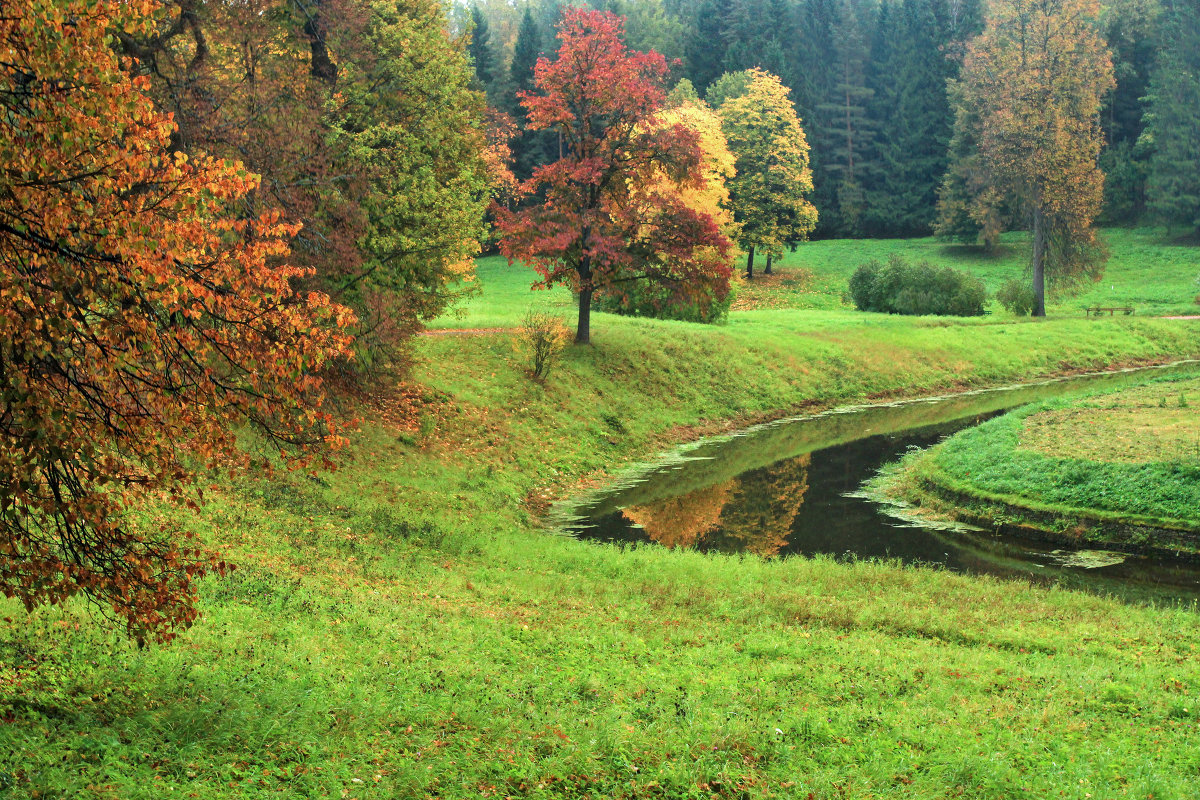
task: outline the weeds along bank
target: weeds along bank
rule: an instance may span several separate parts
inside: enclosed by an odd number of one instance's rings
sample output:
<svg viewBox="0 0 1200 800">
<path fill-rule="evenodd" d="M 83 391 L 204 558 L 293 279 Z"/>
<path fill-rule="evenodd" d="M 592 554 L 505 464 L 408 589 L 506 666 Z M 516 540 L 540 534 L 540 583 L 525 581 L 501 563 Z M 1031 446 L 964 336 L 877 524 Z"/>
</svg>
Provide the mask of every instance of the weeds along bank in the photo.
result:
<svg viewBox="0 0 1200 800">
<path fill-rule="evenodd" d="M 958 517 L 1036 537 L 1129 550 L 1173 554 L 1192 559 L 1200 557 L 1200 417 L 1194 406 L 1200 399 L 1200 377 L 1161 378 L 1140 386 L 1029 405 L 954 436 L 945 442 L 906 459 L 899 468 L 879 481 L 888 493 Z"/>
<path fill-rule="evenodd" d="M 339 473 L 219 488 L 202 516 L 181 518 L 223 548 L 239 570 L 204 585 L 202 621 L 170 647 L 141 650 L 101 632 L 78 607 L 31 616 L 5 603 L 0 655 L 0 788 L 16 797 L 620 797 L 1130 797 L 1183 798 L 1196 796 L 1200 628 L 1192 611 L 1136 608 L 1081 594 L 883 564 L 720 557 L 654 548 L 624 552 L 548 534 L 537 527 L 536 508 L 546 497 L 699 431 L 801 408 L 999 383 L 1109 364 L 1167 360 L 1196 353 L 1196 322 L 1136 319 L 958 323 L 829 312 L 738 313 L 721 329 L 598 316 L 592 348 L 570 349 L 544 386 L 530 381 L 508 335 L 423 338 L 417 379 L 368 408 Z M 162 526 L 182 517 L 156 510 L 142 523 Z"/>
</svg>

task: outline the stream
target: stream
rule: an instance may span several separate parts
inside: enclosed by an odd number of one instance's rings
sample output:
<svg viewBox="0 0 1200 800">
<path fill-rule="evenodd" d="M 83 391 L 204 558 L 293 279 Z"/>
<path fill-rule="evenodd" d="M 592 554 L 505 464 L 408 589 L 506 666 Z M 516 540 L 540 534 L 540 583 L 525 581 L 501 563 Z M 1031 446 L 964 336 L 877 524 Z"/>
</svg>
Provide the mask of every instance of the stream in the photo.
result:
<svg viewBox="0 0 1200 800">
<path fill-rule="evenodd" d="M 1019 405 L 1088 389 L 1131 385 L 1154 375 L 1200 372 L 1200 362 L 1184 362 L 1172 365 L 1094 374 L 903 402 L 842 408 L 821 414 L 773 422 L 681 447 L 659 460 L 630 470 L 608 487 L 555 509 L 555 524 L 581 538 L 638 546 L 648 543 L 726 553 L 752 553 L 766 557 L 829 555 L 841 559 L 890 559 L 909 564 L 933 565 L 959 572 L 1059 584 L 1138 602 L 1195 604 L 1200 598 L 1200 564 L 1098 551 L 1071 551 L 1052 544 L 919 521 L 862 495 L 860 487 L 882 467 L 914 447 L 928 447 L 947 436 Z"/>
</svg>

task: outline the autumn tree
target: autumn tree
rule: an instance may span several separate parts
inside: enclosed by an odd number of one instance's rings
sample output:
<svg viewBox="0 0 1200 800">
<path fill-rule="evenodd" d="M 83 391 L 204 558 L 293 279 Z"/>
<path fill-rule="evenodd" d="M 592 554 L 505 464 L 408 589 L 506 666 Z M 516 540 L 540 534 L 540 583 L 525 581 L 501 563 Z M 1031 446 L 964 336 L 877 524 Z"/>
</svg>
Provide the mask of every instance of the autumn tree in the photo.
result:
<svg viewBox="0 0 1200 800">
<path fill-rule="evenodd" d="M 680 195 L 682 189 L 703 184 L 702 153 L 697 134 L 682 124 L 660 125 L 654 119 L 663 104 L 667 65 L 661 54 L 628 51 L 622 40 L 622 22 L 614 14 L 567 8 L 559 25 L 560 46 L 554 61 L 541 57 L 534 72 L 537 91 L 521 94 L 531 128 L 556 130 L 562 137 L 564 157 L 537 169 L 523 187 L 528 194 L 544 200 L 518 212 L 497 209 L 501 251 L 511 260 L 528 261 L 542 276 L 541 286 L 566 283 L 578 293 L 579 308 L 576 343 L 590 342 L 590 314 L 594 293 L 630 279 L 669 283 L 685 291 L 729 281 L 729 273 L 714 272 L 706 249 L 727 250 L 729 244 L 710 215 L 692 209 Z M 661 174 L 671 178 L 665 185 L 656 180 Z"/>
<path fill-rule="evenodd" d="M 781 255 L 784 246 L 807 237 L 816 225 L 818 211 L 806 197 L 813 189 L 808 144 L 800 122 L 788 97 L 788 90 L 776 76 L 758 69 L 746 71 L 749 78 L 744 91 L 725 100 L 717 109 L 728 144 L 735 157 L 735 175 L 729 182 L 730 200 L 739 229 L 737 242 L 747 255 L 746 276 L 753 278 L 755 251 L 763 251 L 769 258 Z"/>
<path fill-rule="evenodd" d="M 630 188 L 631 195 L 645 195 L 639 202 L 652 202 L 653 195 L 674 192 L 686 207 L 698 214 L 712 217 L 724 239 L 733 239 L 738 229 L 730 209 L 727 182 L 733 178 L 735 160 L 727 145 L 718 115 L 690 90 L 692 85 L 686 81 L 674 89 L 668 99 L 668 106 L 656 116 L 650 124 L 664 130 L 680 125 L 696 134 L 701 152 L 701 180 L 676 188 L 673 176 L 661 169 L 651 174 L 648 183 Z M 708 287 L 682 284 L 672 280 L 632 280 L 615 283 L 600 295 L 600 308 L 607 311 L 700 322 L 716 322 L 727 314 L 730 303 L 728 276 L 732 274 L 732 253 L 726 248 L 709 246 L 696 250 L 695 259 L 711 264 L 704 272 L 716 278 Z"/>
<path fill-rule="evenodd" d="M 962 74 L 962 103 L 980 113 L 978 151 L 991 188 L 1008 196 L 1027 214 L 1033 239 L 1032 268 L 1036 316 L 1045 316 L 1045 280 L 1047 272 L 1060 281 L 1097 273 L 1102 261 L 1093 223 L 1103 201 L 1103 176 L 1096 163 L 1102 144 L 1099 114 L 1103 97 L 1114 86 L 1111 60 L 1095 24 L 1098 8 L 1097 0 L 995 0 L 983 33 L 969 44 Z"/>
<path fill-rule="evenodd" d="M 290 243 L 297 263 L 315 269 L 307 287 L 326 291 L 359 313 L 358 342 L 362 356 L 392 353 L 425 320 L 440 313 L 456 294 L 460 277 L 475 252 L 487 199 L 483 100 L 471 87 L 473 71 L 463 42 L 449 39 L 444 9 L 437 0 L 256 0 L 236 3 L 167 0 L 149 31 L 119 36 L 125 52 L 139 59 L 139 70 L 150 77 L 153 97 L 180 124 L 171 145 L 182 152 L 237 159 L 263 178 L 259 188 L 242 199 L 247 214 L 279 209 L 286 219 L 304 223 Z"/>
<path fill-rule="evenodd" d="M 238 163 L 167 153 L 177 128 L 147 97 L 149 80 L 125 72 L 111 45 L 111 32 L 151 36 L 153 23 L 141 5 L 109 0 L 11 0 L 0 20 L 0 102 L 7 131 L 0 141 L 0 388 L 0 590 L 31 608 L 82 594 L 123 622 L 132 636 L 165 639 L 194 620 L 195 579 L 224 564 L 172 528 L 140 522 L 129 512 L 147 497 L 192 502 L 195 471 L 249 466 L 233 432 L 249 427 L 280 447 L 284 460 L 293 463 L 331 441 L 330 419 L 318 410 L 321 383 L 311 374 L 328 359 L 345 355 L 348 341 L 338 330 L 352 320 L 322 294 L 296 295 L 290 286 L 304 271 L 286 264 L 286 239 L 296 232 L 271 214 L 246 218 L 238 207 L 261 184 Z"/>
</svg>

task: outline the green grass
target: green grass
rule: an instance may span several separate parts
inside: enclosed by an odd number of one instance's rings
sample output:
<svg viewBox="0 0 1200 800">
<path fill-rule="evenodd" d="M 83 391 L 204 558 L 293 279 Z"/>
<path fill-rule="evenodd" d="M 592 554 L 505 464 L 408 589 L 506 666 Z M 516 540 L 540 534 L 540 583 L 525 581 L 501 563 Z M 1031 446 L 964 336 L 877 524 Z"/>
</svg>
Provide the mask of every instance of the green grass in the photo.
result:
<svg viewBox="0 0 1200 800">
<path fill-rule="evenodd" d="M 241 565 L 230 577 L 203 583 L 200 622 L 170 646 L 139 650 L 97 624 L 80 604 L 27 614 L 10 601 L 0 607 L 0 796 L 21 798 L 494 797 L 829 798 L 1194 797 L 1200 789 L 1200 627 L 1193 611 L 1134 607 L 1078 593 L 888 564 L 720 556 L 650 547 L 628 551 L 576 541 L 541 529 L 538 513 L 548 503 L 694 434 L 806 408 L 988 385 L 1074 370 L 1200 355 L 1200 323 L 1139 318 L 1093 321 L 1072 315 L 1046 321 L 904 319 L 842 311 L 784 309 L 735 314 L 721 327 L 598 316 L 591 348 L 571 348 L 544 387 L 530 380 L 511 335 L 425 337 L 413 382 L 365 409 L 342 468 L 332 475 L 247 482 L 213 491 L 202 515 L 174 514 Z M 489 327 L 518 321 L 528 302 L 517 279 L 487 261 L 480 269 L 483 292 L 451 326 Z"/>
<path fill-rule="evenodd" d="M 891 478 L 895 490 L 917 500 L 934 500 L 946 491 L 968 503 L 971 515 L 995 521 L 1019 520 L 1028 525 L 1060 530 L 1078 525 L 1088 529 L 1081 534 L 1090 541 L 1109 542 L 1108 524 L 1154 526 L 1176 531 L 1192 531 L 1191 538 L 1162 534 L 1164 550 L 1182 548 L 1191 553 L 1200 552 L 1200 421 L 1188 398 L 1200 399 L 1200 378 L 1159 379 L 1138 387 L 1058 399 L 1026 406 L 956 435 L 924 453 L 908 458 L 900 476 Z M 1161 544 L 1151 537 L 1142 545 Z"/>
<path fill-rule="evenodd" d="M 761 276 L 741 294 L 751 296 L 751 304 L 775 309 L 848 310 L 852 307 L 845 295 L 848 278 L 859 265 L 874 258 L 885 262 L 890 253 L 898 253 L 912 261 L 925 260 L 962 269 L 980 277 L 991 294 L 1010 278 L 1023 278 L 1029 260 L 1029 237 L 1025 233 L 1006 234 L 996 255 L 988 255 L 974 248 L 946 244 L 933 238 L 898 240 L 827 240 L 804 243 L 772 267 L 779 274 L 765 282 Z M 1060 317 L 1082 316 L 1085 306 L 1134 307 L 1136 315 L 1154 316 L 1200 314 L 1195 298 L 1200 295 L 1200 247 L 1172 243 L 1161 229 L 1108 229 L 1102 234 L 1111 254 L 1102 280 L 1069 295 L 1051 291 L 1047 314 Z M 538 276 L 522 265 L 509 266 L 503 258 L 494 256 L 478 260 L 479 282 L 487 291 L 461 303 L 459 312 L 435 321 L 432 327 L 514 327 L 532 303 L 570 317 L 573 305 L 569 292 L 561 287 L 531 294 L 529 288 Z M 993 314 L 1008 317 L 993 299 L 988 305 Z M 765 294 L 757 289 L 764 282 L 771 285 Z"/>
</svg>

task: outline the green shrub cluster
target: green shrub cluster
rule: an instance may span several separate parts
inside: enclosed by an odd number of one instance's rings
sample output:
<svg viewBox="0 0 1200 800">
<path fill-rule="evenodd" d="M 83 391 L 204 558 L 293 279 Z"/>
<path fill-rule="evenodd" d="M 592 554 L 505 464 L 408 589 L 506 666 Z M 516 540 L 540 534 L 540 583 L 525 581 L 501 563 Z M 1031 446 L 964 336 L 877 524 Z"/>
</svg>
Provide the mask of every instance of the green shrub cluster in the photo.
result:
<svg viewBox="0 0 1200 800">
<path fill-rule="evenodd" d="M 597 296 L 595 302 L 599 310 L 622 315 L 702 323 L 719 323 L 726 320 L 735 294 L 735 287 L 732 283 L 722 298 L 710 287 L 684 294 L 667 284 L 643 280 L 637 280 L 620 284 L 618 289 L 610 289 Z"/>
<path fill-rule="evenodd" d="M 983 307 L 987 296 L 984 284 L 978 278 L 949 267 L 940 267 L 923 260 L 912 265 L 897 254 L 892 254 L 885 265 L 874 259 L 859 266 L 849 279 L 849 293 L 858 310 L 908 315 L 980 316 L 984 313 Z"/>
<path fill-rule="evenodd" d="M 1035 302 L 1034 290 L 1030 281 L 1012 278 L 1006 281 L 996 292 L 996 299 L 1006 310 L 1017 316 L 1028 316 L 1032 314 Z"/>
</svg>

